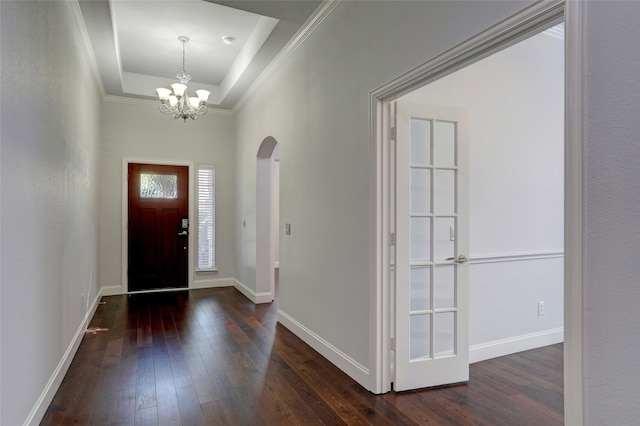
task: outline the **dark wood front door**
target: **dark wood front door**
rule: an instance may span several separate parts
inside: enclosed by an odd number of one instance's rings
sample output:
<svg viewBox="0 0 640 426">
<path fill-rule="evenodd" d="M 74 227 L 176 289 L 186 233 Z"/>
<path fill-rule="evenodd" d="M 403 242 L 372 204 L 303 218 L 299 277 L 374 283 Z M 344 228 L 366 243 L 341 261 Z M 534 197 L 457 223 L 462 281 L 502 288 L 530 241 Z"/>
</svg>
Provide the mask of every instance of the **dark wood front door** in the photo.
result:
<svg viewBox="0 0 640 426">
<path fill-rule="evenodd" d="M 128 211 L 129 219 L 128 242 L 128 290 L 135 291 L 169 288 L 187 288 L 188 237 L 188 166 L 178 166 L 143 164 L 129 164 L 128 173 Z"/>
</svg>

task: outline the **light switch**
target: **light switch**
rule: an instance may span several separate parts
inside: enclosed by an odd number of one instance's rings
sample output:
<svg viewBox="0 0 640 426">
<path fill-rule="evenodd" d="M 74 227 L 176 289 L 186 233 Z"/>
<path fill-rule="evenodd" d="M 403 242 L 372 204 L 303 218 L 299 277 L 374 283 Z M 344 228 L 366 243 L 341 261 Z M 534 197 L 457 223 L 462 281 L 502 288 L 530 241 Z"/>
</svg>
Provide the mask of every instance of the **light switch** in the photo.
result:
<svg viewBox="0 0 640 426">
<path fill-rule="evenodd" d="M 286 235 L 290 235 L 291 233 L 291 224 L 287 223 L 286 225 L 285 223 L 285 233 Z"/>
</svg>

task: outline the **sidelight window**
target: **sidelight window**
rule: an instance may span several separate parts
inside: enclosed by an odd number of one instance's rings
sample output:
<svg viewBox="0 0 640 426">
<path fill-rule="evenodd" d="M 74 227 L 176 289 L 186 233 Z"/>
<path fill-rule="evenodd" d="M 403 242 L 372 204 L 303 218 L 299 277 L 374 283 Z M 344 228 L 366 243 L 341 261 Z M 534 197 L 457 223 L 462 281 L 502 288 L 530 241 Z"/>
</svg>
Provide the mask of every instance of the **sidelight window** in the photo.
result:
<svg viewBox="0 0 640 426">
<path fill-rule="evenodd" d="M 215 169 L 213 165 L 199 165 L 198 170 L 198 259 L 197 270 L 215 270 Z"/>
</svg>

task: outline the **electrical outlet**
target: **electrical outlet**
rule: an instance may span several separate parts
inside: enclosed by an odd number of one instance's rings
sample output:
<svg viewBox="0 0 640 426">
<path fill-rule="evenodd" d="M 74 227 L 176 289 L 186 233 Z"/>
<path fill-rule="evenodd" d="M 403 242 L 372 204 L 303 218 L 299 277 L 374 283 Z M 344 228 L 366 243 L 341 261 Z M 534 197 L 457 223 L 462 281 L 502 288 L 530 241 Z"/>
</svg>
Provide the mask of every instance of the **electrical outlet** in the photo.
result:
<svg viewBox="0 0 640 426">
<path fill-rule="evenodd" d="M 545 302 L 543 301 L 539 301 L 538 304 L 538 316 L 543 316 L 545 313 Z"/>
</svg>

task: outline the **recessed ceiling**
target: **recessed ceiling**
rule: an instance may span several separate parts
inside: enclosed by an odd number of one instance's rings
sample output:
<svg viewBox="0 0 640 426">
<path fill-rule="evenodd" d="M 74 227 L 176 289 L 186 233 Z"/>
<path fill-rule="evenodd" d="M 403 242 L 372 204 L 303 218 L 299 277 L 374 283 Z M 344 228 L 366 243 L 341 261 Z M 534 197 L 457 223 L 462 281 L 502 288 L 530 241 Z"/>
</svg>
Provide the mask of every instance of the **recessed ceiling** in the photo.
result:
<svg viewBox="0 0 640 426">
<path fill-rule="evenodd" d="M 105 90 L 108 95 L 156 99 L 155 87 L 169 87 L 182 70 L 182 44 L 178 39 L 179 35 L 191 38 L 185 46 L 185 72 L 193 77 L 189 89 L 204 88 L 213 92 L 208 103 L 230 109 L 267 65 L 296 33 L 319 6 L 320 1 L 267 1 L 137 0 L 80 0 L 80 6 L 91 41 Z M 225 35 L 235 38 L 233 44 L 225 44 L 222 39 Z"/>
</svg>

